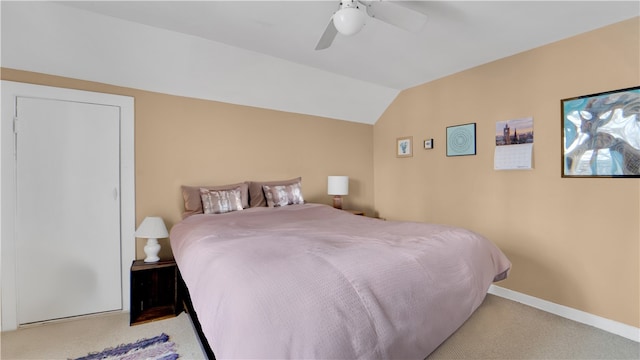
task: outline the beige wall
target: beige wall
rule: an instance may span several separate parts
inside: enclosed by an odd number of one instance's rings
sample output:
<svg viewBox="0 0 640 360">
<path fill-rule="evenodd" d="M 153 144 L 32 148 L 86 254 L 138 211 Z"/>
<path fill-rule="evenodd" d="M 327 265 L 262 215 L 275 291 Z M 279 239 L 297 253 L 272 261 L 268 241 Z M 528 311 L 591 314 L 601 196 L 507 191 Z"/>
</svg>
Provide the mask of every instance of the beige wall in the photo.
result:
<svg viewBox="0 0 640 360">
<path fill-rule="evenodd" d="M 350 194 L 344 198 L 344 208 L 358 208 L 372 213 L 373 199 L 373 180 L 372 156 L 373 126 L 324 118 L 187 98 L 3 68 L 1 78 L 6 80 L 132 96 L 135 100 L 136 225 L 147 215 L 163 216 L 168 228 L 181 219 L 182 206 L 181 185 L 219 185 L 249 180 L 277 180 L 302 176 L 303 193 L 307 201 L 330 204 L 332 198 L 326 194 L 327 175 L 348 175 L 350 179 Z M 137 258 L 144 258 L 143 241 L 137 240 Z M 165 238 L 161 255 L 170 256 L 168 242 Z"/>
<path fill-rule="evenodd" d="M 494 62 L 404 91 L 398 97 L 374 126 L 374 163 L 375 205 L 381 217 L 458 225 L 481 232 L 500 246 L 512 261 L 513 267 L 509 279 L 497 285 L 634 326 L 640 326 L 640 283 L 639 252 L 640 230 L 639 179 L 585 179 L 561 178 L 561 128 L 560 99 L 640 85 L 640 20 L 636 18 L 621 23 Z M 535 120 L 534 169 L 530 171 L 493 171 L 495 122 L 530 116 Z M 477 156 L 446 157 L 445 134 L 446 126 L 477 122 Z M 414 153 L 413 158 L 395 158 L 395 139 L 402 136 L 414 136 Z M 434 138 L 435 149 L 423 150 L 420 143 L 427 138 Z"/>
</svg>

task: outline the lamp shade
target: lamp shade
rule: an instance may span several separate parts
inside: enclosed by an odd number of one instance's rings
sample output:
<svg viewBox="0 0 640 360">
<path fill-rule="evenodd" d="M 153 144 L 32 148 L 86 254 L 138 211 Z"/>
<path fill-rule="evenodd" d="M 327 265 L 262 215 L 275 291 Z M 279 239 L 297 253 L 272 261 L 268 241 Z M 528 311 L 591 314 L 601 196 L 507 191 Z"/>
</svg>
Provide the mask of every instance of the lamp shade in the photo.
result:
<svg viewBox="0 0 640 360">
<path fill-rule="evenodd" d="M 161 238 L 165 238 L 169 236 L 167 229 L 162 218 L 160 217 L 146 217 L 135 232 L 135 236 L 139 238 L 154 238 L 156 239 Z"/>
<path fill-rule="evenodd" d="M 348 195 L 349 189 L 349 176 L 328 176 L 328 195 Z"/>
<path fill-rule="evenodd" d="M 342 34 L 346 36 L 354 35 L 361 30 L 365 23 L 365 14 L 361 11 L 356 8 L 350 7 L 344 7 L 336 12 L 333 16 L 333 22 L 336 29 Z"/>
</svg>

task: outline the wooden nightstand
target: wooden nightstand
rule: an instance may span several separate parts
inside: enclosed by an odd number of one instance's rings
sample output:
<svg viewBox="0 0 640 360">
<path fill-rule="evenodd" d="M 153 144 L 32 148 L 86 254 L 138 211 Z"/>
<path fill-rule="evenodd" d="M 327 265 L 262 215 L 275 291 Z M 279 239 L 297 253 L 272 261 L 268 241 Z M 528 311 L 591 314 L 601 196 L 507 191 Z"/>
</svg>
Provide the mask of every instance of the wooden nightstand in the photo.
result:
<svg viewBox="0 0 640 360">
<path fill-rule="evenodd" d="M 130 273 L 131 275 L 131 290 L 130 325 L 133 325 L 176 316 L 182 311 L 182 304 L 178 290 L 179 274 L 177 266 L 174 260 L 163 260 L 153 263 L 146 263 L 142 260 L 135 260 L 132 264 Z"/>
<path fill-rule="evenodd" d="M 365 213 L 364 212 L 359 210 L 355 210 L 343 209 L 343 210 L 351 213 L 355 215 L 364 216 L 365 216 Z"/>
</svg>

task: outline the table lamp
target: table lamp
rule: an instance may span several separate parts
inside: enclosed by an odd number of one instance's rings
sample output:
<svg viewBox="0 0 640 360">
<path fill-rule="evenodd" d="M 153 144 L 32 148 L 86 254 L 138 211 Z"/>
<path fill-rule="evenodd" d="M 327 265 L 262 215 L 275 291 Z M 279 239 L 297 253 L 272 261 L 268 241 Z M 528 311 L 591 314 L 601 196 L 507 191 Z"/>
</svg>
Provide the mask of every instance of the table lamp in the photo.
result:
<svg viewBox="0 0 640 360">
<path fill-rule="evenodd" d="M 349 176 L 328 176 L 328 195 L 333 195 L 333 207 L 338 209 L 342 209 L 342 195 L 348 195 L 349 181 Z"/>
<path fill-rule="evenodd" d="M 139 238 L 147 238 L 147 242 L 144 248 L 144 250 L 146 257 L 143 262 L 147 263 L 156 262 L 160 260 L 158 256 L 161 247 L 157 240 L 159 238 L 165 238 L 169 236 L 168 232 L 162 218 L 160 217 L 146 217 L 135 232 L 135 236 Z"/>
</svg>

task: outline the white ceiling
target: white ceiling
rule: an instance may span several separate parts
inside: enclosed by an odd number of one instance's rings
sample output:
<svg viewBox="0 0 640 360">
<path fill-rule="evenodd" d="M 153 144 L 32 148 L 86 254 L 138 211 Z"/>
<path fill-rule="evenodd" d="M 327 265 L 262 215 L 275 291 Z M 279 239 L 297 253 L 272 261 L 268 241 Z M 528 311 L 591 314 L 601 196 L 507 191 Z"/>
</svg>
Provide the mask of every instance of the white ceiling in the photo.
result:
<svg viewBox="0 0 640 360">
<path fill-rule="evenodd" d="M 418 33 L 411 33 L 369 17 L 363 31 L 351 37 L 338 36 L 330 48 L 319 51 L 313 50 L 332 14 L 338 9 L 339 0 L 326 1 L 200 1 L 190 2 L 160 1 L 138 1 L 74 2 L 69 5 L 107 15 L 165 29 L 192 35 L 303 64 L 395 89 L 402 90 L 466 69 L 635 16 L 640 15 L 640 2 L 586 1 L 449 1 L 396 2 L 426 15 L 428 22 Z"/>
<path fill-rule="evenodd" d="M 246 64 L 279 62 L 299 65 L 290 67 L 290 73 L 283 77 L 280 69 L 275 70 L 280 78 L 300 78 L 293 88 L 300 98 L 309 89 L 309 110 L 273 101 L 273 108 L 373 124 L 399 91 L 492 61 L 636 16 L 640 16 L 640 1 L 431 1 L 399 2 L 393 5 L 416 11 L 427 16 L 426 25 L 417 32 L 408 32 L 370 17 L 362 31 L 351 37 L 338 35 L 330 48 L 318 51 L 314 49 L 339 1 L 83 1 L 61 2 L 66 6 L 147 26 L 187 35 L 238 50 L 234 54 L 238 69 L 227 68 L 228 72 L 252 71 Z M 267 97 L 270 89 L 277 93 L 278 83 L 271 78 L 271 84 L 248 84 L 265 89 L 262 95 Z M 246 104 L 268 107 L 257 100 Z M 313 102 L 321 104 L 322 111 L 313 108 Z M 242 99 L 235 98 L 229 102 L 243 103 Z M 330 83 L 339 84 L 340 88 L 332 88 Z M 3 43 L 3 63 L 6 54 Z M 368 106 L 374 111 L 365 111 Z"/>
</svg>

